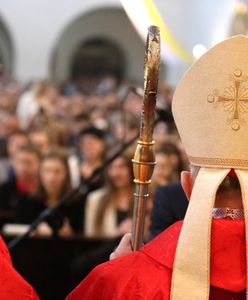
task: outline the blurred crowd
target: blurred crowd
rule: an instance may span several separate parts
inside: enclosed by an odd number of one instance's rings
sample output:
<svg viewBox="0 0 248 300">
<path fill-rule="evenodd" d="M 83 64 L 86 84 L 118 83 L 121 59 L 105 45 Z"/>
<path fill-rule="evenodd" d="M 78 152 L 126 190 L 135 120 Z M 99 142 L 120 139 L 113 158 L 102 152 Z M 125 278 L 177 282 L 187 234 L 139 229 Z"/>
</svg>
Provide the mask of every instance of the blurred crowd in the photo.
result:
<svg viewBox="0 0 248 300">
<path fill-rule="evenodd" d="M 77 187 L 80 183 L 84 183 L 103 162 L 128 141 L 138 134 L 142 104 L 142 88 L 135 83 L 127 80 L 118 83 L 112 76 L 97 78 L 83 79 L 58 85 L 48 81 L 38 81 L 23 85 L 2 74 L 0 80 L 0 222 L 1 230 L 5 230 L 7 224 L 30 224 L 45 208 L 57 205 L 60 201 L 61 197 Z M 57 214 L 39 225 L 35 233 L 39 236 L 52 236 L 55 230 L 60 237 L 71 237 L 76 234 L 90 237 L 105 238 L 118 237 L 131 230 L 133 194 L 134 187 L 131 160 L 137 143 L 135 143 L 105 168 L 104 172 L 89 183 L 87 195 L 78 194 Z M 154 139 L 156 143 L 156 156 L 157 164 L 153 175 L 151 187 L 151 196 L 147 206 L 146 234 L 149 235 L 149 213 L 152 207 L 152 196 L 157 187 L 179 180 L 180 172 L 188 166 L 171 114 L 172 87 L 160 82 L 157 104 L 160 120 L 154 130 Z"/>
</svg>

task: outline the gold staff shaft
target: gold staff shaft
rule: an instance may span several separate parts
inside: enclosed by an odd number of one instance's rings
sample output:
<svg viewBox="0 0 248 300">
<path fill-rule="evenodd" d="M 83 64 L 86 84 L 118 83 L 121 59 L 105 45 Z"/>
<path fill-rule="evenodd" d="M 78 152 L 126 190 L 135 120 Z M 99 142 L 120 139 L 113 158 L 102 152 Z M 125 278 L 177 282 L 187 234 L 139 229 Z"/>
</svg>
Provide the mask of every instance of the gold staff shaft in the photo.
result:
<svg viewBox="0 0 248 300">
<path fill-rule="evenodd" d="M 143 242 L 144 225 L 145 219 L 146 201 L 149 196 L 148 191 L 148 186 L 151 182 L 151 178 L 155 164 L 155 159 L 153 135 L 157 89 L 159 73 L 160 59 L 160 32 L 158 27 L 154 26 L 149 26 L 148 31 L 144 59 L 144 99 L 141 117 L 140 136 L 138 141 L 136 150 L 134 155 L 133 164 L 135 188 L 134 199 L 133 226 L 132 227 L 132 246 L 134 250 L 138 250 L 141 246 Z"/>
</svg>

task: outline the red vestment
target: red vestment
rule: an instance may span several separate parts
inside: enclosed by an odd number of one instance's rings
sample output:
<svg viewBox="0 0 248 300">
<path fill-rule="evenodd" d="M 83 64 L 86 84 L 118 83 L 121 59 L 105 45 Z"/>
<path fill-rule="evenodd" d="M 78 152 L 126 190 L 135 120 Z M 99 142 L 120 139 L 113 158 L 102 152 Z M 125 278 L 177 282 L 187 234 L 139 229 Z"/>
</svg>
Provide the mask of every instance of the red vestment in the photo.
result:
<svg viewBox="0 0 248 300">
<path fill-rule="evenodd" d="M 108 262 L 98 266 L 73 290 L 67 298 L 67 300 L 122 300 L 126 299 L 135 300 L 169 300 L 170 296 L 171 277 L 176 247 L 182 224 L 181 220 L 170 227 L 153 240 L 137 251 L 125 256 Z M 230 299 L 234 300 L 245 299 L 246 279 L 246 261 L 245 238 L 245 227 L 244 220 L 213 219 L 212 225 L 211 244 L 211 272 L 210 276 L 211 286 L 209 299 L 223 300 Z"/>
<path fill-rule="evenodd" d="M 14 268 L 11 261 L 10 255 L 4 242 L 0 236 L 0 300 L 37 300 L 39 299 L 33 288 L 28 284 Z"/>
</svg>

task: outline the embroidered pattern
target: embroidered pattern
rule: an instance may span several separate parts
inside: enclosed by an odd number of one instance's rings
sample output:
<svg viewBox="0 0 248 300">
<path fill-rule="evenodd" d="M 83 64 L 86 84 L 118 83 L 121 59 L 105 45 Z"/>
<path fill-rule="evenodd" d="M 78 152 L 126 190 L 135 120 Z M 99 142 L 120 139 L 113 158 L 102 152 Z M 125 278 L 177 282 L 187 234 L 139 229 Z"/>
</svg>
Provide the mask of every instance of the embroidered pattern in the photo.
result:
<svg viewBox="0 0 248 300">
<path fill-rule="evenodd" d="M 234 159 L 216 158 L 210 158 L 198 157 L 188 156 L 191 163 L 196 165 L 200 165 L 211 166 L 211 165 L 222 166 L 226 168 L 233 168 L 233 167 L 237 168 L 241 168 L 248 169 L 248 160 L 238 159 Z"/>
<path fill-rule="evenodd" d="M 230 116 L 227 120 L 227 124 L 231 124 L 231 128 L 235 131 L 239 130 L 241 125 L 245 125 L 245 120 L 241 117 L 243 113 L 248 113 L 248 76 L 243 74 L 242 70 L 236 69 L 233 73 L 229 75 L 229 80 L 231 80 L 233 84 L 224 90 L 224 94 L 220 96 L 218 90 L 216 90 L 212 93 L 208 95 L 207 99 L 209 103 L 222 103 L 224 107 L 224 110 L 228 112 Z"/>
</svg>

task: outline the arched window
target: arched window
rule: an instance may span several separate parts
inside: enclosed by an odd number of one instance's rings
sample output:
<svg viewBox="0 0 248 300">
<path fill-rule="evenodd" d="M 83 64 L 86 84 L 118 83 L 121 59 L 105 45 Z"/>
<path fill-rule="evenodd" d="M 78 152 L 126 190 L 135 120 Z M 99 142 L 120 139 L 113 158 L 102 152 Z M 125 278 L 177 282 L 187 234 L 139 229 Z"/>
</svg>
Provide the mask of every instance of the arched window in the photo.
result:
<svg viewBox="0 0 248 300">
<path fill-rule="evenodd" d="M 128 78 L 133 79 L 139 82 L 143 82 L 143 63 L 144 43 L 134 28 L 123 9 L 112 7 L 102 7 L 88 12 L 79 16 L 71 21 L 62 31 L 54 45 L 53 51 L 51 54 L 50 74 L 53 79 L 60 82 L 72 79 L 78 79 L 85 76 L 89 77 L 91 76 L 114 75 L 117 79 Z"/>
</svg>

